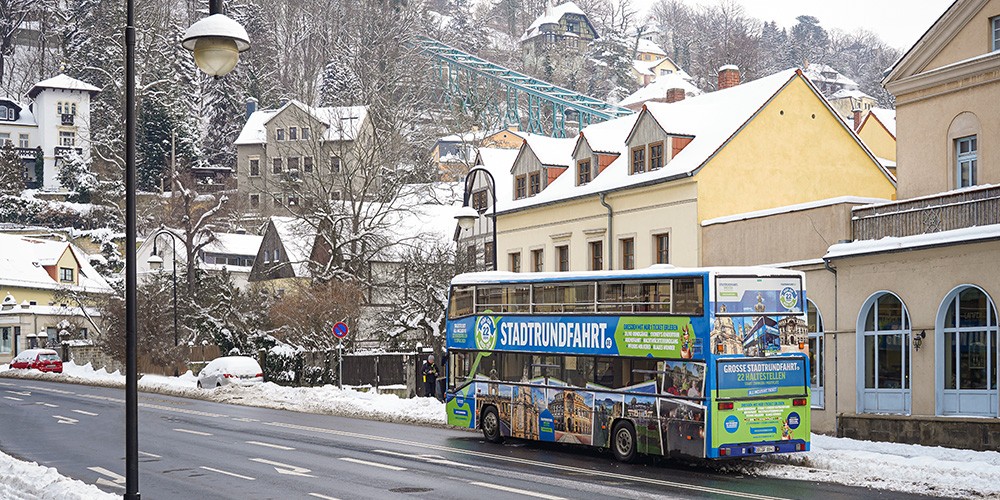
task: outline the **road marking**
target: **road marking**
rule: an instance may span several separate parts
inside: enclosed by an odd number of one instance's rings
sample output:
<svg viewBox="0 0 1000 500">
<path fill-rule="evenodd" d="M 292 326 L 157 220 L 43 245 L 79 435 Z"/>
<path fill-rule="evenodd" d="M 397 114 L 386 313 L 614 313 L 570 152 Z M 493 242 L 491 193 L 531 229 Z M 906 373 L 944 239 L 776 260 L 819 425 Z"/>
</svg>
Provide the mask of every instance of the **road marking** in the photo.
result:
<svg viewBox="0 0 1000 500">
<path fill-rule="evenodd" d="M 256 441 L 246 441 L 247 444 L 249 444 L 266 447 L 288 451 L 294 451 L 295 448 L 286 446 Z"/>
<path fill-rule="evenodd" d="M 172 430 L 179 432 L 192 434 L 202 436 L 213 436 L 211 435 L 213 434 L 204 432 L 192 430 L 177 428 L 176 428 Z"/>
<path fill-rule="evenodd" d="M 309 493 L 309 495 L 324 500 L 340 500 L 337 498 L 328 496 L 317 493 Z"/>
<path fill-rule="evenodd" d="M 381 463 L 373 462 L 347 457 L 341 457 L 340 460 L 354 463 L 359 464 L 383 468 L 396 471 L 403 471 L 408 469 L 403 467 L 399 467 Z"/>
<path fill-rule="evenodd" d="M 41 405 L 52 408 L 58 408 L 58 405 L 42 402 L 36 402 L 36 405 Z"/>
<path fill-rule="evenodd" d="M 11 396 L 5 396 L 5 399 L 19 401 L 24 401 L 22 400 L 24 399 Z"/>
<path fill-rule="evenodd" d="M 149 403 L 139 403 L 138 406 L 151 409 L 155 409 L 199 416 L 215 418 L 222 418 L 227 417 L 227 415 L 180 408 Z"/>
<path fill-rule="evenodd" d="M 52 417 L 57 419 L 59 424 L 67 424 L 74 425 L 79 422 L 79 420 L 68 417 L 66 417 L 58 415 L 52 415 L 54 416 Z"/>
<path fill-rule="evenodd" d="M 252 418 L 244 417 L 233 417 L 232 420 L 241 422 L 245 422 L 249 423 L 254 422 L 259 422 L 260 420 Z"/>
<path fill-rule="evenodd" d="M 316 477 L 308 473 L 312 470 L 282 463 L 259 458 L 250 458 L 251 461 L 273 466 L 278 473 L 288 475 L 292 475 L 306 477 Z"/>
<path fill-rule="evenodd" d="M 0 386 L 10 387 L 14 387 L 16 386 L 15 384 L 5 383 L 0 382 Z"/>
<path fill-rule="evenodd" d="M 139 451 L 139 454 L 153 458 L 162 458 L 161 456 L 147 452 Z"/>
<path fill-rule="evenodd" d="M 206 470 L 222 474 L 247 480 L 255 480 L 255 478 L 247 476 L 225 471 L 205 466 L 201 466 L 200 468 Z"/>
<path fill-rule="evenodd" d="M 551 469 L 585 475 L 595 476 L 605 480 L 614 479 L 669 487 L 698 492 L 757 500 L 785 500 L 784 498 L 737 491 L 732 491 L 714 487 L 694 485 L 672 481 L 624 474 L 607 471 L 597 471 L 576 467 L 488 453 L 406 440 L 402 439 L 379 436 L 279 422 L 266 422 L 262 425 L 354 438 L 358 439 L 383 442 L 450 453 L 472 456 L 500 461 L 520 463 L 538 468 Z"/>
<path fill-rule="evenodd" d="M 373 452 L 407 458 L 421 460 L 430 463 L 442 465 L 448 465 L 471 468 L 480 468 L 477 466 L 448 460 L 439 455 L 427 455 L 409 454 L 385 450 L 375 449 Z"/>
<path fill-rule="evenodd" d="M 31 396 L 31 392 L 29 391 L 16 391 L 8 390 L 5 392 L 12 394 L 14 394 L 22 396 Z"/>
<path fill-rule="evenodd" d="M 98 478 L 95 484 L 125 489 L 124 485 L 126 481 L 125 477 L 101 467 L 89 467 L 87 468 L 99 474 L 107 476 L 111 478 L 110 481 L 104 478 Z"/>
<path fill-rule="evenodd" d="M 562 497 L 554 496 L 505 486 L 481 482 L 470 482 L 470 484 L 491 489 L 528 496 L 550 500 L 566 500 Z"/>
<path fill-rule="evenodd" d="M 68 391 L 57 389 L 45 387 L 35 386 L 25 386 L 25 388 L 37 390 L 50 392 L 59 394 L 72 395 L 76 393 Z"/>
<path fill-rule="evenodd" d="M 98 416 L 98 414 L 96 413 L 88 412 L 88 411 L 73 409 L 75 410 L 70 410 L 73 412 L 89 416 Z"/>
</svg>

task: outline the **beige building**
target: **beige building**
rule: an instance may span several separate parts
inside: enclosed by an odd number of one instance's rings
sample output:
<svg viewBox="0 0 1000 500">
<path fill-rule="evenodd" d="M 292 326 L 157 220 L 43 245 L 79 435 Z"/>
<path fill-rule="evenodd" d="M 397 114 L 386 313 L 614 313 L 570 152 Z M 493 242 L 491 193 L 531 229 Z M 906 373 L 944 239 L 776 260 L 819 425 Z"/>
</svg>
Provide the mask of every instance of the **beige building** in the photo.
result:
<svg viewBox="0 0 1000 500">
<path fill-rule="evenodd" d="M 816 431 L 850 437 L 991 450 L 1000 449 L 1000 399 L 998 395 L 1000 347 L 995 299 L 1000 293 L 1000 272 L 995 264 L 1000 251 L 1000 157 L 993 146 L 1000 142 L 1000 126 L 997 121 L 1000 90 L 1000 0 L 960 0 L 954 3 L 894 67 L 883 84 L 896 95 L 899 201 L 846 200 L 781 212 L 759 213 L 705 222 L 703 237 L 706 264 L 767 263 L 806 271 L 814 363 L 812 424 Z M 756 234 L 778 235 L 748 252 L 731 250 Z M 884 119 L 876 112 L 869 116 L 864 127 Z M 787 228 L 811 228 L 792 238 Z M 788 242 L 779 248 L 773 240 Z"/>
<path fill-rule="evenodd" d="M 375 149 L 374 131 L 366 106 L 314 108 L 293 100 L 274 110 L 248 110 L 249 116 L 235 143 L 237 150 L 237 188 L 239 202 L 247 214 L 260 216 L 293 214 L 325 202 L 349 198 L 374 183 L 381 171 L 365 153 Z"/>
</svg>

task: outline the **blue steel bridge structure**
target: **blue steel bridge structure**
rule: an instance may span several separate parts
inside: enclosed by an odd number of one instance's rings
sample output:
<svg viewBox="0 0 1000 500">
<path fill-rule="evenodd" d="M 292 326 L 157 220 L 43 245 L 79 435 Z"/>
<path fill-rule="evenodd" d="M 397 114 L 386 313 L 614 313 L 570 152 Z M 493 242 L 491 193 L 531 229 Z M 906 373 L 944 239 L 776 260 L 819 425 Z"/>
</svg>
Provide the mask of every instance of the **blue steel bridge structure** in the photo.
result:
<svg viewBox="0 0 1000 500">
<path fill-rule="evenodd" d="M 435 70 L 445 88 L 443 98 L 452 104 L 461 107 L 463 112 L 474 110 L 485 114 L 488 121 L 498 124 L 517 125 L 527 132 L 560 138 L 567 137 L 567 123 L 575 122 L 580 129 L 588 125 L 631 114 L 632 110 L 569 90 L 496 64 L 427 37 L 417 37 L 416 44 L 420 51 L 435 62 Z M 522 115 L 522 111 L 527 113 L 526 121 Z"/>
</svg>

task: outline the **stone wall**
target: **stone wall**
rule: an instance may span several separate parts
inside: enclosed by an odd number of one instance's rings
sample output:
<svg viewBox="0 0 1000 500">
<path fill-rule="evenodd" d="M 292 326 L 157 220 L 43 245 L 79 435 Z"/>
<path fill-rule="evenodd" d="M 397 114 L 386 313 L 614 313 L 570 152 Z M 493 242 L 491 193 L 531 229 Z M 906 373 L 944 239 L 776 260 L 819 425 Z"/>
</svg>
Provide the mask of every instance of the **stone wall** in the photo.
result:
<svg viewBox="0 0 1000 500">
<path fill-rule="evenodd" d="M 837 436 L 856 439 L 939 446 L 986 451 L 994 451 L 1000 448 L 1000 419 L 937 417 L 919 417 L 895 415 L 880 415 L 868 414 L 848 415 L 840 414 L 838 421 Z"/>
</svg>

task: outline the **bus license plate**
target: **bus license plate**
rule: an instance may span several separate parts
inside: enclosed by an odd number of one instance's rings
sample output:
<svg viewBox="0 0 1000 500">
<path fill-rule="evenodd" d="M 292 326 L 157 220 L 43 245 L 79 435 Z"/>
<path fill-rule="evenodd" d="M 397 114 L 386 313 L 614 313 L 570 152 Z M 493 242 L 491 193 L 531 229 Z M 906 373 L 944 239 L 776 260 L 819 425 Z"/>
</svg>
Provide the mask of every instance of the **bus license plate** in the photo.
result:
<svg viewBox="0 0 1000 500">
<path fill-rule="evenodd" d="M 754 446 L 754 453 L 760 454 L 767 453 L 774 453 L 776 450 L 776 446 L 772 445 L 768 445 L 764 446 Z"/>
</svg>

